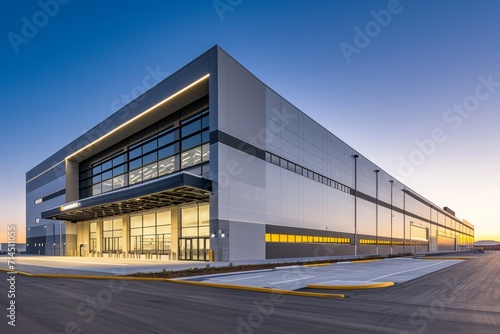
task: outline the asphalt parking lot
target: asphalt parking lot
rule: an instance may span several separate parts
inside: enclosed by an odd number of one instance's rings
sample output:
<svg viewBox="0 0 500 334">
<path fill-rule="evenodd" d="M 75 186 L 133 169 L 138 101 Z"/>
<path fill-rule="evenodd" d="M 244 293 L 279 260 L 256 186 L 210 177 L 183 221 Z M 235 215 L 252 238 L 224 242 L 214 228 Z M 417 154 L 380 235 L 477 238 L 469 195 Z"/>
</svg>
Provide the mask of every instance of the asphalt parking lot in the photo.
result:
<svg viewBox="0 0 500 334">
<path fill-rule="evenodd" d="M 121 281 L 117 278 L 103 279 L 76 279 L 16 276 L 16 327 L 7 326 L 8 317 L 0 325 L 0 333 L 102 333 L 112 334 L 167 333 L 175 334 L 222 333 L 263 333 L 268 334 L 351 333 L 400 334 L 418 333 L 495 334 L 500 333 L 500 252 L 491 252 L 463 261 L 441 259 L 427 260 L 384 260 L 376 262 L 362 262 L 310 268 L 317 269 L 350 268 L 354 271 L 383 266 L 412 265 L 404 270 L 393 270 L 392 275 L 382 279 L 392 278 L 395 282 L 399 276 L 440 267 L 439 262 L 447 261 L 447 267 L 388 288 L 349 291 L 345 298 L 336 299 L 269 293 L 178 284 L 171 281 Z M 5 271 L 0 284 L 0 290 L 7 292 L 9 288 L 8 275 Z M 377 271 L 366 279 L 374 279 L 385 275 Z M 249 278 L 245 276 L 224 275 L 228 279 Z M 5 298 L 0 298 L 0 305 L 7 306 Z M 301 268 L 279 269 L 297 272 Z M 255 273 L 241 273 L 241 275 L 255 275 Z"/>
</svg>

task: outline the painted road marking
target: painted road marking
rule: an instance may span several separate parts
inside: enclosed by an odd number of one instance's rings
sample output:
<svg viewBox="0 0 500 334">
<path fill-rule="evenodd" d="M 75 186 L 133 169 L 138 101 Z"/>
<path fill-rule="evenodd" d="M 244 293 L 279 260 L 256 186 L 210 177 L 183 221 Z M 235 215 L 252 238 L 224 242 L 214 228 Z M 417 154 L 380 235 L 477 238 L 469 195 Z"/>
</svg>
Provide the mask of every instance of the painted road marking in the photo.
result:
<svg viewBox="0 0 500 334">
<path fill-rule="evenodd" d="M 314 276 L 307 276 L 300 278 L 296 279 L 288 280 L 277 282 L 272 282 L 268 284 L 277 284 L 289 282 L 300 280 L 312 278 L 316 277 Z"/>
<path fill-rule="evenodd" d="M 256 278 L 264 277 L 264 275 L 259 275 L 255 276 L 252 276 L 243 278 L 227 280 L 219 280 L 222 282 L 229 282 L 243 280 L 251 279 Z"/>
<path fill-rule="evenodd" d="M 382 276 L 368 280 L 368 281 L 372 281 L 383 278 L 399 274 L 413 271 L 417 270 L 422 269 L 433 266 L 443 263 L 447 262 L 446 261 L 443 261 L 430 265 L 425 266 L 412 269 L 399 272 L 394 273 L 387 275 Z"/>
</svg>

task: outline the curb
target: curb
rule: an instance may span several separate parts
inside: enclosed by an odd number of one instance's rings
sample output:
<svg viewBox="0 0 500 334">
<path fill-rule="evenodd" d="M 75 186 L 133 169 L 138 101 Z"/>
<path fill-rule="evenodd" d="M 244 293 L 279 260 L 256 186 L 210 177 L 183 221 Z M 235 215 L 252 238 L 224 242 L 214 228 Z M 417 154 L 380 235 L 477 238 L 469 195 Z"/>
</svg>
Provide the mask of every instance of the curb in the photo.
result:
<svg viewBox="0 0 500 334">
<path fill-rule="evenodd" d="M 337 290 L 352 290 L 371 289 L 382 288 L 396 285 L 393 283 L 395 282 L 376 282 L 378 283 L 374 283 L 355 285 L 326 285 L 312 284 L 306 285 L 306 288 L 314 289 Z"/>
<path fill-rule="evenodd" d="M 20 271 L 14 271 L 8 270 L 4 268 L 0 268 L 0 271 L 6 272 L 6 273 L 10 272 L 19 275 L 31 277 L 50 278 L 55 278 L 78 279 L 82 279 L 105 280 L 116 280 L 139 281 L 166 281 L 166 278 L 159 278 L 137 277 L 133 277 L 111 276 L 88 276 L 82 275 L 60 274 L 33 274 Z"/>
<path fill-rule="evenodd" d="M 308 264 L 302 266 L 304 267 L 312 267 L 327 266 L 335 264 L 333 263 L 321 263 L 317 264 Z"/>
<path fill-rule="evenodd" d="M 467 260 L 474 259 L 474 257 L 424 257 L 423 260 Z"/>
<path fill-rule="evenodd" d="M 350 262 L 352 263 L 359 263 L 374 262 L 380 261 L 383 259 L 369 259 L 365 260 L 354 260 Z"/>
<path fill-rule="evenodd" d="M 303 296 L 313 297 L 332 298 L 344 298 L 344 294 L 317 293 L 311 292 L 304 292 L 289 290 L 282 290 L 276 289 L 255 287 L 234 285 L 224 284 L 210 283 L 191 281 L 171 279 L 166 279 L 167 282 L 182 284 L 202 286 L 208 287 L 229 289 L 249 291 L 269 293 L 288 295 Z"/>
</svg>

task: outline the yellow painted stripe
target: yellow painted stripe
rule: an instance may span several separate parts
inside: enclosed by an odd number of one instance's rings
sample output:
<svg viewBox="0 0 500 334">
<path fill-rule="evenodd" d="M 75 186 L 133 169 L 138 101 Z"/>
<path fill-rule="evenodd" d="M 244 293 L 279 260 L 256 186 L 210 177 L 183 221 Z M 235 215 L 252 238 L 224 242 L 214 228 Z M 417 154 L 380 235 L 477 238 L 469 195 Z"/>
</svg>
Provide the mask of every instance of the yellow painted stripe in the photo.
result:
<svg viewBox="0 0 500 334">
<path fill-rule="evenodd" d="M 475 258 L 473 257 L 423 257 L 420 259 L 425 260 L 469 260 Z"/>
<path fill-rule="evenodd" d="M 33 274 L 20 271 L 16 271 L 8 270 L 4 268 L 0 268 L 0 271 L 9 272 L 13 272 L 19 275 L 34 277 L 47 278 L 58 278 L 79 279 L 83 279 L 106 280 L 117 280 L 140 281 L 166 281 L 166 278 L 160 278 L 138 277 L 133 277 L 111 276 L 90 276 L 82 275 L 60 274 Z"/>
<path fill-rule="evenodd" d="M 230 289 L 250 291 L 259 292 L 281 294 L 301 296 L 315 297 L 330 298 L 344 298 L 344 294 L 317 293 L 311 292 L 305 292 L 289 290 L 285 290 L 266 288 L 255 287 L 234 285 L 224 284 L 211 283 L 192 281 L 172 279 L 167 279 L 167 282 L 209 287 Z"/>
<path fill-rule="evenodd" d="M 364 284 L 358 285 L 324 285 L 310 284 L 305 287 L 313 289 L 336 290 L 348 290 L 369 289 L 382 288 L 391 286 L 395 286 L 393 282 L 377 282 L 375 283 Z"/>
<path fill-rule="evenodd" d="M 33 274 L 28 273 L 20 271 L 5 269 L 7 268 L 0 268 L 0 271 L 8 272 L 12 272 L 20 275 L 27 276 L 33 276 Z"/>
<path fill-rule="evenodd" d="M 357 260 L 353 259 L 352 262 L 353 263 L 357 263 L 372 262 L 380 261 L 382 259 L 373 259 L 361 260 Z"/>
<path fill-rule="evenodd" d="M 307 264 L 302 266 L 307 267 L 311 267 L 324 266 L 328 266 L 334 264 L 332 263 L 320 263 L 318 264 Z"/>
</svg>

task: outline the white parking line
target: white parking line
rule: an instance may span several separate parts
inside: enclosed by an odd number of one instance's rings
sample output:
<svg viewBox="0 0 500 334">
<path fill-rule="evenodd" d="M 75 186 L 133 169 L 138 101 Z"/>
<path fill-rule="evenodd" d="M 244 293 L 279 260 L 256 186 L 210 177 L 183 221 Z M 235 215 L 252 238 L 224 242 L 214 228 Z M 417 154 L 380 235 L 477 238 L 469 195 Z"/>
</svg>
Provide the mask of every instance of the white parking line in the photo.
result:
<svg viewBox="0 0 500 334">
<path fill-rule="evenodd" d="M 227 280 L 219 280 L 222 282 L 229 282 L 243 280 L 251 279 L 255 278 L 264 277 L 264 275 L 259 275 L 255 276 L 252 276 L 243 278 Z"/>
<path fill-rule="evenodd" d="M 394 273 L 387 275 L 386 275 L 371 279 L 368 281 L 373 281 L 379 279 L 391 276 L 399 274 L 413 271 L 429 267 L 434 266 L 445 262 L 447 261 L 442 261 L 440 262 L 425 266 L 412 269 L 399 272 Z"/>
<path fill-rule="evenodd" d="M 313 278 L 316 276 L 307 276 L 305 277 L 304 277 L 296 279 L 288 280 L 277 282 L 272 282 L 268 284 L 277 284 L 289 282 L 300 280 L 309 279 L 309 278 Z"/>
</svg>

